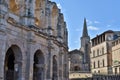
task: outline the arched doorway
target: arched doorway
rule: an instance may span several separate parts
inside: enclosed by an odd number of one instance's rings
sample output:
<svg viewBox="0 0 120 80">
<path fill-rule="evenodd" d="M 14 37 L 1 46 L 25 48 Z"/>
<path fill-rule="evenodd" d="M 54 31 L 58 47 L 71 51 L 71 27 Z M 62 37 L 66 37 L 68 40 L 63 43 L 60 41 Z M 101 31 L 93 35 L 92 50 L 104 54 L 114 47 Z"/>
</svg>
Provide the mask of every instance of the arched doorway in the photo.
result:
<svg viewBox="0 0 120 80">
<path fill-rule="evenodd" d="M 57 58 L 55 54 L 53 57 L 53 69 L 52 67 L 53 71 L 52 80 L 57 80 L 58 77 L 57 72 L 57 62 L 56 58 Z"/>
<path fill-rule="evenodd" d="M 80 67 L 79 66 L 75 66 L 74 69 L 74 71 L 80 71 Z"/>
<path fill-rule="evenodd" d="M 19 47 L 15 45 L 14 45 L 12 46 L 7 50 L 5 58 L 4 71 L 4 76 L 5 80 L 22 80 L 20 78 L 22 77 L 21 73 L 22 75 L 22 56 L 21 51 Z"/>
<path fill-rule="evenodd" d="M 34 59 L 33 70 L 33 80 L 44 80 L 44 57 L 43 53 L 39 50 L 37 50 L 34 55 Z"/>
</svg>

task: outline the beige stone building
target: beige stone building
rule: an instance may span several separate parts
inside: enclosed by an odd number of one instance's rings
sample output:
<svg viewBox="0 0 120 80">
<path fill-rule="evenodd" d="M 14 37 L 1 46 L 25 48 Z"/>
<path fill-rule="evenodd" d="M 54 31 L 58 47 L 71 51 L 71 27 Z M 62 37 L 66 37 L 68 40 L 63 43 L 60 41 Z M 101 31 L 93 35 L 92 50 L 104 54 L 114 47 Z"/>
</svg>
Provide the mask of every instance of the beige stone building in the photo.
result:
<svg viewBox="0 0 120 80">
<path fill-rule="evenodd" d="M 118 35 L 120 32 L 116 31 L 109 30 L 102 33 L 103 34 L 98 35 L 92 39 L 91 40 L 92 44 L 91 42 L 91 67 L 92 73 L 99 74 L 112 74 L 112 42 L 114 38 L 114 35 Z"/>
<path fill-rule="evenodd" d="M 113 74 L 120 74 L 120 38 L 118 37 L 119 38 L 115 40 L 111 43 L 113 44 L 112 49 L 112 63 L 113 65 L 112 66 Z"/>
<path fill-rule="evenodd" d="M 68 44 L 67 40 L 68 34 L 66 26 L 66 22 L 64 21 L 64 17 L 60 10 L 57 6 L 56 3 L 46 0 L 0 0 L 0 80 L 68 80 L 68 62 L 67 58 L 68 48 Z"/>
</svg>

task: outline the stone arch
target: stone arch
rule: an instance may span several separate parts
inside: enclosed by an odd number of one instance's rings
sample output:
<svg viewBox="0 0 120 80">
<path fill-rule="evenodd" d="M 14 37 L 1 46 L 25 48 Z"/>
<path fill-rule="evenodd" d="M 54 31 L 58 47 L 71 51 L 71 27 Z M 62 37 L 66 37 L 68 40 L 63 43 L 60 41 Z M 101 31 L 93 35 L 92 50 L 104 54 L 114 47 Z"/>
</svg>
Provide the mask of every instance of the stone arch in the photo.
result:
<svg viewBox="0 0 120 80">
<path fill-rule="evenodd" d="M 57 60 L 57 56 L 55 54 L 53 57 L 52 65 L 53 63 L 52 72 L 53 70 L 52 76 L 52 80 L 57 80 L 58 78 L 58 71 L 57 64 L 58 66 Z"/>
<path fill-rule="evenodd" d="M 39 27 L 41 27 L 42 23 L 42 16 L 44 15 L 42 15 L 44 12 L 43 8 L 44 2 L 44 0 L 35 0 L 35 24 Z"/>
<path fill-rule="evenodd" d="M 22 76 L 22 53 L 20 48 L 16 45 L 11 45 L 13 46 L 9 47 L 7 51 L 5 56 L 4 69 L 4 79 L 7 80 L 21 80 Z"/>
<path fill-rule="evenodd" d="M 56 36 L 57 36 L 56 33 L 57 35 L 57 30 L 56 32 L 57 28 L 58 16 L 58 8 L 56 4 L 54 4 L 52 8 L 51 19 L 51 24 L 53 31 L 53 35 Z"/>
<path fill-rule="evenodd" d="M 78 66 L 74 66 L 74 71 L 80 71 L 80 67 Z"/>
<path fill-rule="evenodd" d="M 33 80 L 44 80 L 44 76 L 45 70 L 44 66 L 45 60 L 44 55 L 41 50 L 37 50 L 34 55 L 34 59 L 33 68 Z"/>
</svg>

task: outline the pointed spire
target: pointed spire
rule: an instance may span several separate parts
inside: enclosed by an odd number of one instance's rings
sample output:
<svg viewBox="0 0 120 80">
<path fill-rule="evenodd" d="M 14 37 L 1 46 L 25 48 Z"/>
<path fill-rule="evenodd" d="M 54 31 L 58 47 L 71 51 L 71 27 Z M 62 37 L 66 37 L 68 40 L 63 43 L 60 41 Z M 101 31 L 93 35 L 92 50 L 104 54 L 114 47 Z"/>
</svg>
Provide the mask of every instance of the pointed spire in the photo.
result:
<svg viewBox="0 0 120 80">
<path fill-rule="evenodd" d="M 82 37 L 87 37 L 88 35 L 87 27 L 86 18 L 84 18 L 84 19 L 83 32 Z"/>
</svg>

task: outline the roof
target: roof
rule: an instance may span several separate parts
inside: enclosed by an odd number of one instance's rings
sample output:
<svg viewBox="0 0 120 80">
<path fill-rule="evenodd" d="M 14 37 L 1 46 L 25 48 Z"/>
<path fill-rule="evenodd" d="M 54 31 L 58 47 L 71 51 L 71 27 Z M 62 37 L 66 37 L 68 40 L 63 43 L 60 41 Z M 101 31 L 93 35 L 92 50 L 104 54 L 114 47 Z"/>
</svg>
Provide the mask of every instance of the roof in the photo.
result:
<svg viewBox="0 0 120 80">
<path fill-rule="evenodd" d="M 70 50 L 69 54 L 73 54 L 78 53 L 83 54 L 80 50 L 76 49 L 71 51 Z"/>
<path fill-rule="evenodd" d="M 114 33 L 116 31 L 108 30 L 104 32 L 91 39 L 92 40 L 98 37 L 107 33 Z"/>
<path fill-rule="evenodd" d="M 86 19 L 84 17 L 84 21 L 83 30 L 82 37 L 88 37 L 87 24 Z"/>
</svg>

